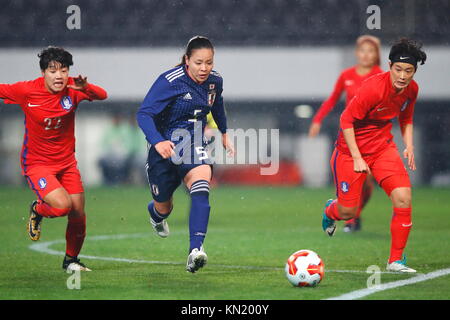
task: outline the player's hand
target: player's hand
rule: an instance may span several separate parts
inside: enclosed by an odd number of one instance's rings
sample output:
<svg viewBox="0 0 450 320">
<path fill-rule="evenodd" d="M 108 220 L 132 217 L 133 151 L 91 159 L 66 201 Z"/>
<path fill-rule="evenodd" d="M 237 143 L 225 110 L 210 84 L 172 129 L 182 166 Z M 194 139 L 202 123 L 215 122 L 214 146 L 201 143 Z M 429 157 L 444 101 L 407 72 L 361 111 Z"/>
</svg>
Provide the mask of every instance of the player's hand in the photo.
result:
<svg viewBox="0 0 450 320">
<path fill-rule="evenodd" d="M 371 172 L 371 171 L 369 167 L 363 158 L 353 158 L 354 164 L 354 171 L 360 173 L 366 173 L 370 174 Z"/>
<path fill-rule="evenodd" d="M 225 133 L 223 134 L 222 135 L 222 140 L 223 146 L 227 152 L 228 157 L 234 157 L 236 152 L 235 151 L 234 147 L 227 134 Z"/>
<path fill-rule="evenodd" d="M 85 89 L 88 83 L 87 81 L 87 77 L 82 77 L 80 74 L 78 77 L 74 78 L 74 84 L 72 85 L 67 85 L 67 87 L 72 89 L 81 91 Z"/>
<path fill-rule="evenodd" d="M 313 122 L 310 126 L 308 136 L 311 138 L 317 136 L 320 132 L 321 128 L 321 124 L 319 123 Z"/>
<path fill-rule="evenodd" d="M 155 143 L 155 148 L 158 153 L 165 159 L 167 159 L 174 155 L 175 155 L 174 148 L 175 148 L 175 144 L 171 141 L 167 140 L 166 141 L 162 141 L 156 144 Z"/>
<path fill-rule="evenodd" d="M 414 153 L 414 148 L 413 146 L 409 146 L 408 148 L 407 146 L 403 152 L 403 155 L 406 160 L 407 158 L 408 163 L 408 167 L 412 170 L 415 171 L 416 169 Z"/>
</svg>

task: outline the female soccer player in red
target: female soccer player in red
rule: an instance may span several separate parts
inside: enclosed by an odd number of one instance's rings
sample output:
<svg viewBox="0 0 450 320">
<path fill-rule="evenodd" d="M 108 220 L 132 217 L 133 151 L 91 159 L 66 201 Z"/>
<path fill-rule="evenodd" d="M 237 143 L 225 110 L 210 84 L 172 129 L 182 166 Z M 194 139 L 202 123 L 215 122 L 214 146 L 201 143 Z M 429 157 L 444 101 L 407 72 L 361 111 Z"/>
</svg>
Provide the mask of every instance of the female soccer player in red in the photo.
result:
<svg viewBox="0 0 450 320">
<path fill-rule="evenodd" d="M 83 100 L 105 100 L 108 94 L 101 88 L 87 82 L 87 78 L 80 75 L 76 78 L 69 77 L 69 68 L 73 63 L 71 54 L 63 49 L 56 47 L 48 47 L 39 54 L 42 77 L 30 81 L 18 82 L 14 84 L 0 84 L 0 96 L 7 104 L 19 104 L 25 116 L 25 131 L 21 157 L 22 172 L 30 187 L 37 194 L 37 200 L 31 204 L 29 221 L 27 227 L 27 231 L 32 241 L 37 241 L 40 237 L 42 217 L 50 218 L 68 216 L 68 222 L 66 232 L 66 253 L 63 263 L 63 270 L 75 270 L 90 271 L 77 257 L 82 247 L 86 228 L 85 201 L 83 187 L 75 156 L 75 144 L 74 129 L 75 111 L 79 103 Z"/>
<path fill-rule="evenodd" d="M 309 137 L 315 137 L 320 131 L 322 121 L 334 107 L 345 90 L 346 95 L 346 105 L 348 105 L 351 99 L 355 96 L 356 92 L 364 81 L 374 75 L 384 71 L 379 67 L 380 63 L 380 40 L 376 37 L 368 35 L 362 35 L 356 41 L 355 55 L 357 59 L 357 64 L 350 68 L 344 70 L 340 75 L 336 83 L 333 91 L 329 98 L 323 102 L 313 118 L 312 123 L 309 129 Z M 360 230 L 360 213 L 369 200 L 373 190 L 374 186 L 373 178 L 369 174 L 364 182 L 361 199 L 356 217 L 345 222 L 344 232 L 351 232 Z"/>
<path fill-rule="evenodd" d="M 391 223 L 391 248 L 386 270 L 400 272 L 417 272 L 406 265 L 406 258 L 402 258 L 412 224 L 411 219 L 411 183 L 391 134 L 392 120 L 398 117 L 405 147 L 403 154 L 411 170 L 415 170 L 413 135 L 413 118 L 414 108 L 418 93 L 418 85 L 413 79 L 418 62 L 425 63 L 426 55 L 421 49 L 421 45 L 411 40 L 402 38 L 392 46 L 389 56 L 389 71 L 374 76 L 364 82 L 341 116 L 339 133 L 330 163 L 332 168 L 337 194 L 337 200 L 328 200 L 323 216 L 322 229 L 331 237 L 336 231 L 336 220 L 349 220 L 357 214 L 364 181 L 368 173 L 372 175 L 391 199 L 393 206 L 393 215 Z"/>
</svg>

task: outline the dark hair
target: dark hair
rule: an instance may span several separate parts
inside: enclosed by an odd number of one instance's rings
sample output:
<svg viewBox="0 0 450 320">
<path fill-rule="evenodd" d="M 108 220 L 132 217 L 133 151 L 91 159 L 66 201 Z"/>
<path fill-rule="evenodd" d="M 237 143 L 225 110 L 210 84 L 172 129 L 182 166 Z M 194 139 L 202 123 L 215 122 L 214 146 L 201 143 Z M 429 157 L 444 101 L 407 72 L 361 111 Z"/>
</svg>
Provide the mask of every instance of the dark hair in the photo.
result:
<svg viewBox="0 0 450 320">
<path fill-rule="evenodd" d="M 69 67 L 73 65 L 72 56 L 69 52 L 60 47 L 50 46 L 42 50 L 38 55 L 40 59 L 39 64 L 42 71 L 47 69 L 50 62 L 53 61 L 59 62 L 63 67 Z"/>
<path fill-rule="evenodd" d="M 194 37 L 190 39 L 186 47 L 186 48 L 185 52 L 181 58 L 181 62 L 176 66 L 181 66 L 185 64 L 185 57 L 187 56 L 188 58 L 191 57 L 193 51 L 197 49 L 207 48 L 213 50 L 214 52 L 214 47 L 209 39 L 203 36 L 194 36 Z"/>
<path fill-rule="evenodd" d="M 406 55 L 411 56 L 415 59 L 416 63 L 421 62 L 420 64 L 422 65 L 426 62 L 427 57 L 426 53 L 422 50 L 422 43 L 411 39 L 405 38 L 401 38 L 395 42 L 392 46 L 389 55 L 389 60 L 393 61 L 397 56 L 402 55 Z"/>
</svg>

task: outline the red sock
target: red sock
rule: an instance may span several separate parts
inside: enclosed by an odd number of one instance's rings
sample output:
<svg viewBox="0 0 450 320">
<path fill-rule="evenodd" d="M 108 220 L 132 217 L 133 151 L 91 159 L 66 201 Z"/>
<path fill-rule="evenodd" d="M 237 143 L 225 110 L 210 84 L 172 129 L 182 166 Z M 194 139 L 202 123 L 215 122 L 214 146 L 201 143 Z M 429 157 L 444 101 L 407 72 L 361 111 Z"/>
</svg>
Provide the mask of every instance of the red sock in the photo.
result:
<svg viewBox="0 0 450 320">
<path fill-rule="evenodd" d="M 412 208 L 394 208 L 393 211 L 394 211 L 391 223 L 391 249 L 390 254 L 389 263 L 402 259 L 403 251 L 406 245 L 412 224 L 411 217 Z"/>
<path fill-rule="evenodd" d="M 325 213 L 328 218 L 335 220 L 342 220 L 342 219 L 339 215 L 339 213 L 337 207 L 337 199 L 336 199 L 326 208 Z"/>
<path fill-rule="evenodd" d="M 86 216 L 85 215 L 75 218 L 69 217 L 66 232 L 66 254 L 72 257 L 77 257 L 82 247 L 85 238 L 86 230 Z"/>
<path fill-rule="evenodd" d="M 68 215 L 72 208 L 68 208 L 62 209 L 52 207 L 48 204 L 43 201 L 39 200 L 38 199 L 38 203 L 35 206 L 34 210 L 40 215 L 49 218 L 59 217 Z"/>
</svg>

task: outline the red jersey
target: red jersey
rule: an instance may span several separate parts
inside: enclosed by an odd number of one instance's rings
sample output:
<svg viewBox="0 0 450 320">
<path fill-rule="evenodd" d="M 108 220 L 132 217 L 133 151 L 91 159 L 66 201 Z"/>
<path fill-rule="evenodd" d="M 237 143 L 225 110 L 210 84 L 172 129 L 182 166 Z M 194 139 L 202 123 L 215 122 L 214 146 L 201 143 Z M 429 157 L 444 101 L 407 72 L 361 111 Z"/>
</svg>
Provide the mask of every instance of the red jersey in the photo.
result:
<svg viewBox="0 0 450 320">
<path fill-rule="evenodd" d="M 89 83 L 83 91 L 66 88 L 58 94 L 52 94 L 46 89 L 43 76 L 31 81 L 18 82 L 14 84 L 0 84 L 0 96 L 7 104 L 20 104 L 25 116 L 25 131 L 21 157 L 22 173 L 26 172 L 28 167 L 39 165 L 54 165 L 63 166 L 75 161 L 75 144 L 74 127 L 75 111 L 79 103 L 83 100 L 104 100 L 107 96 L 106 90 Z M 74 84 L 74 79 L 69 76 L 68 84 Z"/>
<path fill-rule="evenodd" d="M 356 66 L 346 69 L 341 73 L 335 85 L 332 93 L 327 100 L 324 101 L 316 113 L 313 119 L 313 123 L 321 123 L 323 120 L 334 107 L 340 98 L 344 90 L 346 93 L 346 100 L 345 105 L 347 106 L 351 99 L 353 98 L 363 82 L 364 81 L 372 76 L 383 72 L 383 70 L 377 65 L 370 70 L 370 72 L 364 75 L 359 75 L 356 71 Z"/>
<path fill-rule="evenodd" d="M 364 82 L 359 90 L 341 115 L 340 122 L 341 129 L 336 142 L 337 149 L 341 152 L 351 155 L 341 130 L 354 127 L 357 145 L 362 155 L 368 155 L 376 153 L 384 149 L 391 143 L 393 137 L 391 131 L 393 120 L 398 117 L 401 127 L 406 124 L 413 123 L 413 116 L 415 103 L 418 95 L 418 85 L 413 79 L 408 86 L 397 94 L 390 78 L 390 72 L 386 72 L 374 76 Z"/>
</svg>

